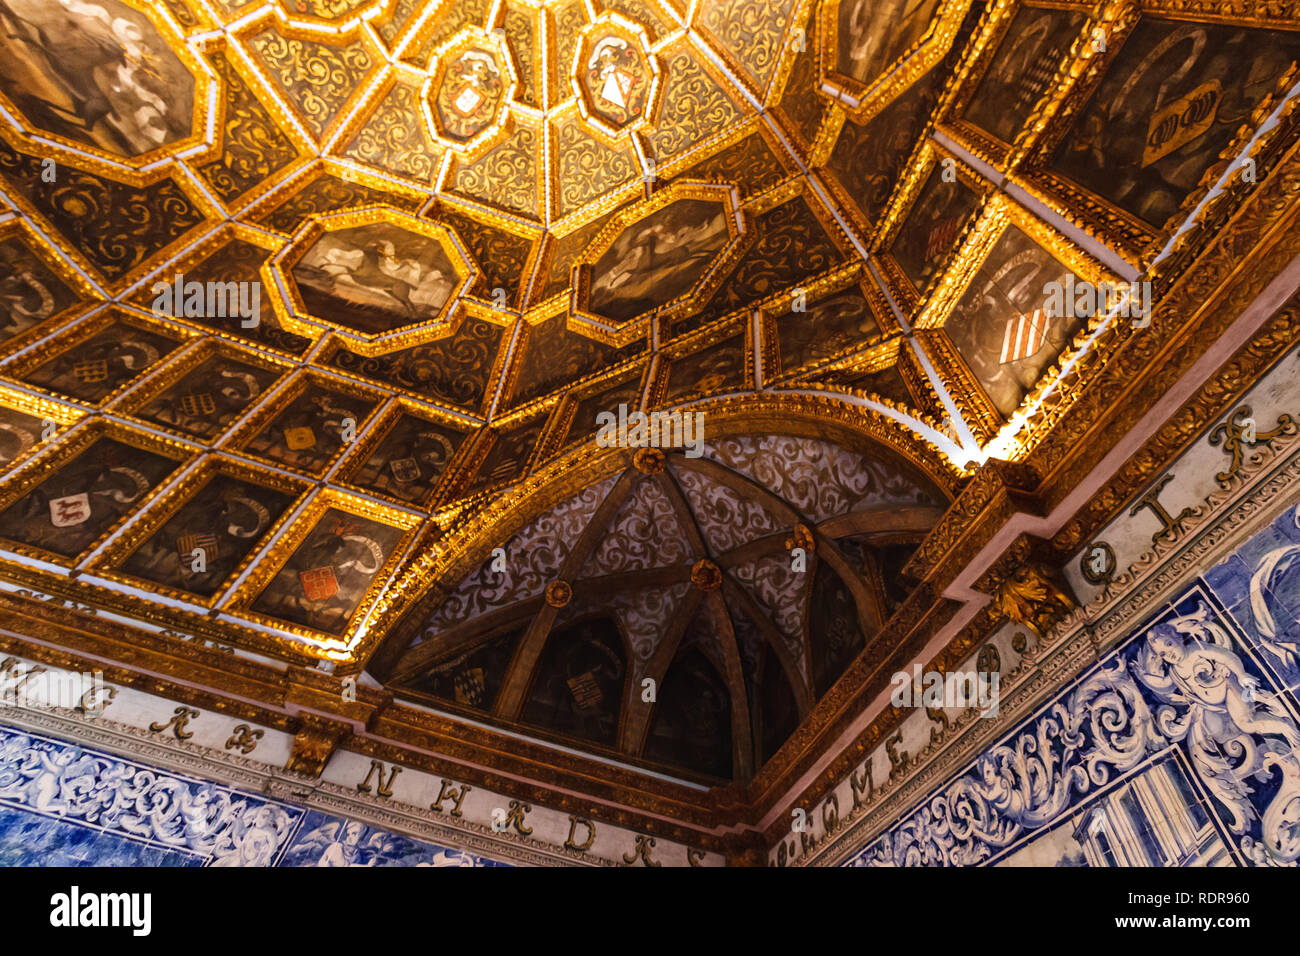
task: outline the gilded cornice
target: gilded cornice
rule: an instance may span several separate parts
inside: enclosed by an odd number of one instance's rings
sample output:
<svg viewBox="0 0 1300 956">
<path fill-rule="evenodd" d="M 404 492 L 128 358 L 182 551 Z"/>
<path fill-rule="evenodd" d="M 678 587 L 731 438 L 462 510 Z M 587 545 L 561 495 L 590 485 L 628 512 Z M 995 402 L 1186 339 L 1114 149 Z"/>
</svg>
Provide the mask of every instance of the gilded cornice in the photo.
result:
<svg viewBox="0 0 1300 956">
<path fill-rule="evenodd" d="M 1256 190 L 1156 310 L 1173 307 L 1169 314 L 1188 316 L 1175 336 L 1128 334 L 1124 350 L 1119 350 L 1064 417 L 1055 421 L 1031 454 L 1018 463 L 986 462 L 904 568 L 904 575 L 925 577 L 922 587 L 936 597 L 1016 513 L 1046 516 L 1142 416 L 1177 381 L 1300 249 L 1300 233 L 1294 226 L 1300 168 L 1294 150 Z M 1208 426 L 1296 340 L 1297 311 L 1289 305 L 1272 318 L 1253 340 L 1243 345 L 1121 471 L 1114 474 L 1084 508 L 1089 517 L 1068 523 L 1050 546 L 1019 537 L 993 563 L 976 588 L 998 591 L 1031 556 L 1056 566 L 1124 504 L 1134 491 L 1171 462 L 1197 433 Z M 854 742 L 817 774 L 816 780 L 796 795 L 780 796 L 776 785 L 768 789 L 784 805 L 814 806 L 872 750 L 894 731 L 902 716 L 887 708 Z M 929 667 L 952 666 L 995 632 L 1005 620 L 992 602 L 967 623 Z M 773 775 L 784 781 L 797 780 L 797 773 L 783 774 L 788 758 L 786 748 L 765 766 L 755 785 Z M 776 814 L 765 835 L 773 845 L 788 828 L 788 815 Z M 820 706 L 795 735 L 804 740 L 819 723 Z M 873 692 L 862 694 L 864 702 L 884 690 L 888 682 L 878 679 Z M 850 681 L 857 661 L 830 695 Z M 1151 354 L 1164 345 L 1168 357 L 1157 361 Z M 1176 296 L 1186 297 L 1187 312 L 1179 313 Z M 1044 621 L 1059 619 L 1066 611 L 1059 606 Z M 772 805 L 756 799 L 756 809 Z M 902 609 L 885 626 L 893 626 Z"/>
</svg>

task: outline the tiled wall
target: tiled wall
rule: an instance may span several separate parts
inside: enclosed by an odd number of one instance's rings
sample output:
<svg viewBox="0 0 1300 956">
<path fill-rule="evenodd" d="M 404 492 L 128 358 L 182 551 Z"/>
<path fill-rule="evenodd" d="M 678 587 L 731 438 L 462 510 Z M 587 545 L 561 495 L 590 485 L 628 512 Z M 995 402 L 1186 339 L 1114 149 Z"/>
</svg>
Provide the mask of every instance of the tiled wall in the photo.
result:
<svg viewBox="0 0 1300 956">
<path fill-rule="evenodd" d="M 853 857 L 847 865 L 1295 865 L 1300 853 L 1300 670 L 1300 509 L 1293 507 L 1147 620 L 1126 640 Z M 482 866 L 502 864 L 363 824 L 0 724 L 0 865 L 321 866 Z"/>
<path fill-rule="evenodd" d="M 464 852 L 429 844 L 363 824 L 82 747 L 72 743 L 0 726 L 0 866 L 492 866 L 505 865 Z"/>
<path fill-rule="evenodd" d="M 1038 865 L 1295 865 L 1300 856 L 1300 596 L 1300 510 L 1294 506 L 1144 622 L 1124 641 L 848 861 L 850 866 L 1031 864 Z"/>
</svg>

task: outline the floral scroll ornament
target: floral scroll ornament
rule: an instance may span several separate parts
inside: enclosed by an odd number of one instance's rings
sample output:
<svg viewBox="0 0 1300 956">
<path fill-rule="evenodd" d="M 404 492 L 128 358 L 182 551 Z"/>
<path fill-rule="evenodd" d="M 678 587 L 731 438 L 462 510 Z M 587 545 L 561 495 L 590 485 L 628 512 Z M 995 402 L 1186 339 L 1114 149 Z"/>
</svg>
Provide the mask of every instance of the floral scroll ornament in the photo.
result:
<svg viewBox="0 0 1300 956">
<path fill-rule="evenodd" d="M 1027 564 L 1017 569 L 1000 587 L 995 599 L 997 609 L 1001 615 L 1015 622 L 1029 626 L 1041 635 L 1075 606 L 1073 600 L 1057 586 L 1045 571 L 1034 565 Z"/>
<path fill-rule="evenodd" d="M 1297 429 L 1296 420 L 1289 414 L 1278 415 L 1276 427 L 1267 431 L 1257 430 L 1251 406 L 1244 404 L 1229 415 L 1227 420 L 1217 425 L 1207 438 L 1211 445 L 1223 445 L 1225 454 L 1231 455 L 1231 461 L 1226 470 L 1216 475 L 1216 480 L 1225 487 L 1230 486 L 1233 480 L 1241 478 L 1243 468 L 1249 465 L 1258 465 L 1262 459 L 1258 453 L 1249 453 L 1260 443 L 1267 444 L 1278 437 L 1294 435 Z"/>
<path fill-rule="evenodd" d="M 1228 632 L 1202 601 L 1195 610 L 1151 626 L 1130 650 L 1115 655 L 1008 739 L 982 753 L 971 768 L 856 857 L 853 866 L 974 865 L 993 858 L 1033 831 L 1055 824 L 1084 799 L 1140 767 L 1152 755 L 1175 745 L 1184 748 L 1200 781 L 1228 813 L 1227 828 L 1237 836 L 1242 854 L 1257 865 L 1292 865 L 1300 856 L 1300 730 L 1275 694 L 1260 687 L 1234 649 Z M 1276 791 L 1250 783 L 1277 785 Z"/>
<path fill-rule="evenodd" d="M 296 823 L 296 813 L 211 783 L 198 782 L 66 744 L 16 732 L 0 730 L 0 799 L 37 813 L 97 828 L 105 832 L 126 834 L 160 845 L 206 857 L 216 866 L 242 865 L 268 866 Z"/>
<path fill-rule="evenodd" d="M 1294 640 L 1287 640 L 1286 621 L 1280 622 L 1273 615 L 1268 596 L 1286 574 L 1294 572 L 1300 561 L 1300 545 L 1285 545 L 1263 554 L 1252 575 L 1249 586 L 1250 609 L 1260 638 L 1260 645 L 1277 659 L 1283 667 L 1290 671 L 1300 668 L 1300 643 Z M 1292 512 L 1293 523 L 1300 529 L 1300 508 Z"/>
<path fill-rule="evenodd" d="M 1133 665 L 1137 678 L 1163 703 L 1155 709 L 1154 721 L 1164 739 L 1184 744 L 1203 783 L 1230 812 L 1229 829 L 1239 836 L 1242 851 L 1257 864 L 1294 864 L 1300 857 L 1300 732 L 1276 694 L 1261 687 L 1232 648 L 1228 633 L 1203 604 L 1196 612 L 1152 628 Z M 1263 783 L 1280 774 L 1280 787 L 1260 813 L 1250 795 L 1258 793 L 1248 781 Z M 1252 835 L 1254 820 L 1260 821 L 1259 840 Z"/>
</svg>

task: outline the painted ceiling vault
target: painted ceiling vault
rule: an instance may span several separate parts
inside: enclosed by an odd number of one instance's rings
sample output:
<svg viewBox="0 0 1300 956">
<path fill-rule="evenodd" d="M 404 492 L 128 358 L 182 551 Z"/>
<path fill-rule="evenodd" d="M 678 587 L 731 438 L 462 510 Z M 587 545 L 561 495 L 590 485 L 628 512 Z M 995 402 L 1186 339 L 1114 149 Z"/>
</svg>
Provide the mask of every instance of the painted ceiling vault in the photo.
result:
<svg viewBox="0 0 1300 956">
<path fill-rule="evenodd" d="M 985 462 L 1026 460 L 1139 327 L 1119 305 L 1051 313 L 1048 288 L 1157 282 L 1184 269 L 1207 234 L 1181 228 L 1239 200 L 1227 164 L 1247 147 L 1265 177 L 1284 133 L 1254 136 L 1296 82 L 1300 17 L 1186 2 L 886 0 L 0 0 L 0 583 L 6 591 L 94 608 L 145 634 L 379 683 L 402 701 L 703 786 L 734 787 L 755 778 L 928 574 L 916 550 Z M 597 445 L 598 416 L 621 410 L 701 415 L 701 453 Z M 646 677 L 659 697 L 639 707 Z"/>
<path fill-rule="evenodd" d="M 899 570 L 943 511 L 948 498 L 932 479 L 892 455 L 864 454 L 830 441 L 799 435 L 738 435 L 709 440 L 698 459 L 644 448 L 617 471 L 546 511 L 513 533 L 488 535 L 504 544 L 442 599 L 406 643 L 396 638 L 374 663 L 386 682 L 434 702 L 594 746 L 604 752 L 716 781 L 748 778 L 780 745 L 905 597 Z"/>
</svg>

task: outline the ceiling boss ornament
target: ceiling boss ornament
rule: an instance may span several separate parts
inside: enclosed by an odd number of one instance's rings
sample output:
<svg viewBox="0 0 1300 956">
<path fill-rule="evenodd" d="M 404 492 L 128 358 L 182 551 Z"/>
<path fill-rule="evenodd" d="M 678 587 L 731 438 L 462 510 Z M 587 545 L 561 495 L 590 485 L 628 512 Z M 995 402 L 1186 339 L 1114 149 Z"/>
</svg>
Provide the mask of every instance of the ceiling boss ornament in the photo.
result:
<svg viewBox="0 0 1300 956">
<path fill-rule="evenodd" d="M 644 29 L 625 18 L 613 13 L 604 13 L 584 30 L 577 45 L 570 76 L 581 114 L 586 123 L 608 140 L 617 140 L 629 131 L 648 125 L 653 117 L 661 84 L 659 65 L 651 53 Z"/>
<path fill-rule="evenodd" d="M 422 92 L 422 107 L 429 130 L 436 139 L 459 153 L 478 156 L 497 141 L 507 129 L 509 105 L 518 84 L 517 74 L 504 37 L 471 27 L 461 32 L 433 53 Z"/>
</svg>

